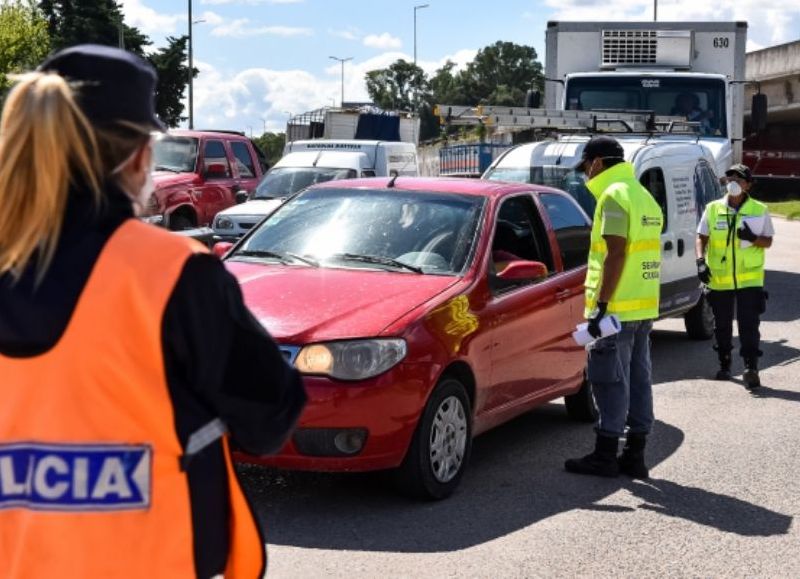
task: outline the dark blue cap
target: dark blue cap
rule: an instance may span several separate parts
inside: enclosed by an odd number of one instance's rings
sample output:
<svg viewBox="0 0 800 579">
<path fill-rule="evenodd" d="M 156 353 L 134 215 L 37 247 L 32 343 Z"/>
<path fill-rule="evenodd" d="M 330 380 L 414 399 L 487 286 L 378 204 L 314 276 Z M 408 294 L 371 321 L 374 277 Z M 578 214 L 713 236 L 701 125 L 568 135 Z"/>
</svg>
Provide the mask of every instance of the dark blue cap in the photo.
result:
<svg viewBox="0 0 800 579">
<path fill-rule="evenodd" d="M 574 170 L 578 172 L 582 172 L 583 163 L 596 158 L 609 159 L 619 159 L 624 160 L 624 150 L 620 143 L 612 137 L 601 135 L 599 136 L 593 136 L 586 144 L 583 149 L 579 162 L 575 165 Z"/>
<path fill-rule="evenodd" d="M 157 77 L 155 70 L 146 60 L 132 53 L 113 47 L 89 44 L 68 47 L 52 55 L 39 67 L 39 71 L 57 73 L 71 83 L 76 83 L 76 97 L 82 111 L 95 126 L 107 126 L 119 121 L 126 121 L 164 132 L 167 128 L 158 118 L 155 111 L 155 92 Z"/>
</svg>

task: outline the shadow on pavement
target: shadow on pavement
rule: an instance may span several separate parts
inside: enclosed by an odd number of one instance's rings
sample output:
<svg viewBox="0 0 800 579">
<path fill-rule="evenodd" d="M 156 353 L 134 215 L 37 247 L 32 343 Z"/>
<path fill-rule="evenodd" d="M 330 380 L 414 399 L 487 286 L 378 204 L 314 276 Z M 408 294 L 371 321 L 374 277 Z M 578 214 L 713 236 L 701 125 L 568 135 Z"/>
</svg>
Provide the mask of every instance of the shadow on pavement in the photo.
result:
<svg viewBox="0 0 800 579">
<path fill-rule="evenodd" d="M 416 502 L 397 496 L 382 483 L 380 475 L 334 474 L 285 472 L 254 466 L 240 466 L 248 495 L 254 500 L 267 533 L 267 543 L 308 548 L 402 552 L 449 552 L 481 544 L 519 530 L 544 519 L 575 509 L 602 509 L 625 512 L 631 509 L 594 504 L 625 487 L 663 513 L 713 525 L 723 530 L 745 534 L 771 535 L 785 532 L 791 519 L 739 500 L 662 481 L 640 484 L 623 477 L 616 479 L 600 479 L 567 474 L 563 468 L 564 458 L 584 455 L 593 443 L 592 427 L 568 422 L 562 405 L 550 404 L 475 439 L 472 460 L 459 490 L 450 498 L 440 502 Z M 670 457 L 683 444 L 684 432 L 660 421 L 656 423 L 649 447 L 649 463 L 654 466 Z"/>
<path fill-rule="evenodd" d="M 800 302 L 797 298 L 797 289 L 800 285 L 800 274 L 791 272 L 767 270 L 765 274 L 765 288 L 769 294 L 766 313 L 761 317 L 762 321 L 781 322 L 790 322 L 800 319 Z"/>
<path fill-rule="evenodd" d="M 775 389 L 762 385 L 763 386 L 750 393 L 753 398 L 773 399 L 777 399 L 795 402 L 800 402 L 800 392 L 779 389 Z"/>
<path fill-rule="evenodd" d="M 712 340 L 704 341 L 695 341 L 687 338 L 685 332 L 657 329 L 652 334 L 652 345 L 651 352 L 653 372 L 653 383 L 657 384 L 687 379 L 713 379 L 718 367 L 718 357 L 712 346 Z M 762 371 L 771 367 L 782 365 L 800 360 L 800 350 L 789 345 L 786 339 L 774 341 L 762 340 L 761 345 L 763 355 L 759 362 L 759 367 Z M 734 374 L 743 372 L 743 362 L 738 356 L 738 337 L 734 336 Z"/>
<path fill-rule="evenodd" d="M 645 501 L 639 508 L 647 509 L 669 516 L 683 519 L 731 533 L 744 536 L 769 536 L 787 533 L 792 523 L 792 517 L 731 497 L 707 491 L 700 488 L 684 486 L 666 480 L 650 479 L 646 481 L 632 481 L 625 486 L 635 496 Z"/>
</svg>

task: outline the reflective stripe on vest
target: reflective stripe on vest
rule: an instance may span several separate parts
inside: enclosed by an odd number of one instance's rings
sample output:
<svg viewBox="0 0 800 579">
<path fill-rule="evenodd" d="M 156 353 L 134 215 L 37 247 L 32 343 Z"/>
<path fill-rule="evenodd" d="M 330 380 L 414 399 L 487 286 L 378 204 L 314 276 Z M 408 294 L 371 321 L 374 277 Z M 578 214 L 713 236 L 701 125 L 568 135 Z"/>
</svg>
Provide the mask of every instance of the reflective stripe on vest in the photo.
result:
<svg viewBox="0 0 800 579">
<path fill-rule="evenodd" d="M 195 577 L 193 522 L 187 477 L 180 469 L 179 459 L 184 452 L 175 430 L 175 414 L 167 385 L 162 349 L 161 324 L 167 303 L 188 258 L 204 248 L 190 240 L 130 219 L 113 234 L 101 253 L 62 337 L 50 351 L 32 358 L 10 358 L 0 355 L 0 374 L 3 378 L 3 403 L 0 407 L 0 578 L 146 577 L 151 578 Z M 231 545 L 226 577 L 258 577 L 264 566 L 264 546 L 232 469 L 226 439 L 224 445 L 229 476 Z"/>
<path fill-rule="evenodd" d="M 601 233 L 602 221 L 602 209 L 607 199 L 613 199 L 627 213 L 629 222 L 628 241 L 625 251 L 625 265 L 617 287 L 608 306 L 608 312 L 616 314 L 621 321 L 631 321 L 658 318 L 659 308 L 661 251 L 660 239 L 663 216 L 660 208 L 649 192 L 636 180 L 633 166 L 628 163 L 621 163 L 608 169 L 588 182 L 588 187 L 598 199 L 592 226 L 590 251 L 585 286 L 586 292 L 585 317 L 590 317 L 596 305 L 602 278 L 603 265 L 607 254 L 607 247 Z"/>
<path fill-rule="evenodd" d="M 764 262 L 765 250 L 753 245 L 743 248 L 736 232 L 742 225 L 742 220 L 747 217 L 756 217 L 766 215 L 767 206 L 749 197 L 734 215 L 724 198 L 710 203 L 706 210 L 709 233 L 706 260 L 711 273 L 709 288 L 713 290 L 722 291 L 752 287 L 760 287 L 764 285 Z"/>
</svg>

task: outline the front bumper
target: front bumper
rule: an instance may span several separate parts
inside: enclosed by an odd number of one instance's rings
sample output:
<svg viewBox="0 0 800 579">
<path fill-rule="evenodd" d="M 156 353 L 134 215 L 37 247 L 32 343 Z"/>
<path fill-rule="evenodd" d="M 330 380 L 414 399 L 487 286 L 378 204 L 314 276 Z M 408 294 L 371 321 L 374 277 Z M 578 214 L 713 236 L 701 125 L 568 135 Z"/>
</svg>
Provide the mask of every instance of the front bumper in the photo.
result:
<svg viewBox="0 0 800 579">
<path fill-rule="evenodd" d="M 237 452 L 234 457 L 239 461 L 295 470 L 324 471 L 364 471 L 388 469 L 399 466 L 404 458 L 433 382 L 429 367 L 402 363 L 390 371 L 376 378 L 355 383 L 348 383 L 321 377 L 307 376 L 303 379 L 309 401 L 299 420 L 296 431 L 277 455 L 258 457 Z M 314 456 L 302 453 L 299 447 L 308 448 L 307 439 L 320 431 L 310 429 L 327 429 L 333 435 L 337 432 L 366 431 L 365 442 L 360 451 L 348 456 Z"/>
</svg>

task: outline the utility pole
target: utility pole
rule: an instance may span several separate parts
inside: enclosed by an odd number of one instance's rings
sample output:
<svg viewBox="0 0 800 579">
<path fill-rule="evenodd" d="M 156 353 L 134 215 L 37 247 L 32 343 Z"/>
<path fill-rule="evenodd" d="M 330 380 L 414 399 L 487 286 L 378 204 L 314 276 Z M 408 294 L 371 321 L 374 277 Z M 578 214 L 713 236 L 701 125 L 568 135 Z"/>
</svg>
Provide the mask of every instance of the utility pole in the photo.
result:
<svg viewBox="0 0 800 579">
<path fill-rule="evenodd" d="M 654 0 L 654 22 L 657 21 L 657 14 L 658 0 Z"/>
<path fill-rule="evenodd" d="M 194 128 L 193 91 L 193 27 L 192 4 L 192 0 L 188 0 L 188 76 L 188 128 L 192 131 Z"/>
<path fill-rule="evenodd" d="M 429 4 L 425 4 L 421 5 L 417 5 L 413 7 L 414 15 L 414 41 L 413 46 L 414 64 L 417 65 L 417 11 L 425 8 L 429 7 Z"/>
<path fill-rule="evenodd" d="M 335 56 L 329 56 L 330 59 L 337 61 L 341 63 L 341 103 L 342 109 L 344 102 L 344 68 L 345 62 L 349 61 L 353 59 L 353 57 L 340 58 Z"/>
</svg>

